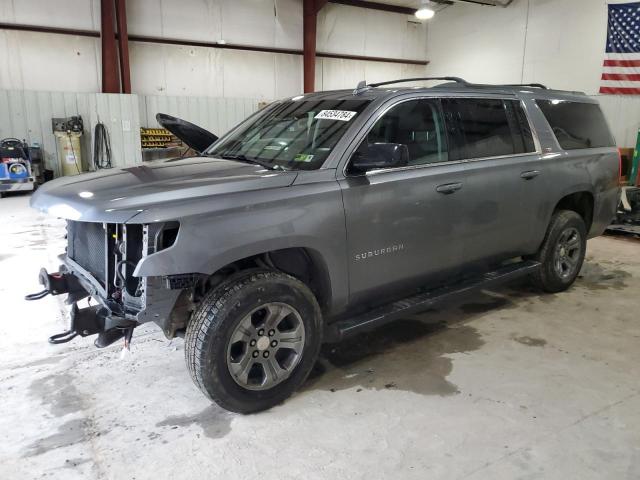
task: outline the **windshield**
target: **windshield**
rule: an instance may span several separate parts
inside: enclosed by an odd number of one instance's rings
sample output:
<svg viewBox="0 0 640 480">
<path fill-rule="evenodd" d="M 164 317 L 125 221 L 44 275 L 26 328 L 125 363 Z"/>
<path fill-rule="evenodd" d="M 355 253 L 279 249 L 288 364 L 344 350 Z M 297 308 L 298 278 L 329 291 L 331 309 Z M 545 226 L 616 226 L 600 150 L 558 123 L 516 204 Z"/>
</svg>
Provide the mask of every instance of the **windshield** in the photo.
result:
<svg viewBox="0 0 640 480">
<path fill-rule="evenodd" d="M 246 122 L 241 130 L 215 144 L 207 153 L 218 157 L 248 161 L 253 161 L 275 168 L 306 170 L 319 169 L 351 123 L 370 101 L 358 99 L 358 100 L 319 100 L 286 101 L 278 105 L 267 114 L 255 120 Z"/>
</svg>

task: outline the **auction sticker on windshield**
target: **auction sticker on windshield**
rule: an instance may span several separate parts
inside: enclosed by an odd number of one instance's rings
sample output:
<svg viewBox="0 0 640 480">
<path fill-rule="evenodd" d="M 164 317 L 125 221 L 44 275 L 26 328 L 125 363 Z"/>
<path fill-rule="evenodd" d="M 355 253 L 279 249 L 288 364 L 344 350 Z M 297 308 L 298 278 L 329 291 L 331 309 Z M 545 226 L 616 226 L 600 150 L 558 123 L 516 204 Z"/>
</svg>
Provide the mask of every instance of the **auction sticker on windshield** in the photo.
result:
<svg viewBox="0 0 640 480">
<path fill-rule="evenodd" d="M 343 121 L 349 121 L 358 113 L 353 111 L 335 110 L 322 110 L 313 118 L 318 119 L 323 119 Z"/>
</svg>

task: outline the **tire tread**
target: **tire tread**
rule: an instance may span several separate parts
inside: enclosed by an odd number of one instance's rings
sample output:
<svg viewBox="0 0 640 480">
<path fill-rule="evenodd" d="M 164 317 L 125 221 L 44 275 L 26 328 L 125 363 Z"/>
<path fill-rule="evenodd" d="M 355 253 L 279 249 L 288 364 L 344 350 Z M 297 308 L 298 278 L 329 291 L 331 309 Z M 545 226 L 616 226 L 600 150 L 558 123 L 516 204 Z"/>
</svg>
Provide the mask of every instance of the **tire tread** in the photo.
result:
<svg viewBox="0 0 640 480">
<path fill-rule="evenodd" d="M 312 303 L 317 314 L 321 317 L 320 310 L 314 295 L 303 283 L 291 276 L 282 272 L 258 269 L 237 272 L 211 291 L 203 298 L 194 312 L 185 332 L 185 359 L 191 378 L 198 388 L 211 400 L 229 409 L 224 398 L 215 393 L 215 389 L 207 388 L 205 377 L 206 368 L 204 364 L 207 352 L 205 347 L 225 335 L 225 329 L 217 327 L 223 320 L 221 312 L 236 295 L 256 282 L 280 280 L 284 279 L 295 282 Z M 321 338 L 321 323 L 318 334 Z M 233 409 L 241 412 L 240 408 Z M 245 408 L 246 412 L 252 411 Z"/>
<path fill-rule="evenodd" d="M 531 276 L 533 282 L 536 287 L 548 293 L 556 293 L 567 289 L 574 281 L 575 277 L 567 284 L 561 284 L 550 272 L 550 267 L 549 262 L 551 261 L 554 247 L 554 240 L 563 228 L 569 223 L 576 222 L 581 226 L 581 234 L 584 242 L 586 242 L 586 229 L 583 218 L 577 213 L 571 210 L 558 210 L 553 214 L 543 241 L 539 250 L 533 258 L 541 263 L 541 267 L 534 273 Z"/>
</svg>

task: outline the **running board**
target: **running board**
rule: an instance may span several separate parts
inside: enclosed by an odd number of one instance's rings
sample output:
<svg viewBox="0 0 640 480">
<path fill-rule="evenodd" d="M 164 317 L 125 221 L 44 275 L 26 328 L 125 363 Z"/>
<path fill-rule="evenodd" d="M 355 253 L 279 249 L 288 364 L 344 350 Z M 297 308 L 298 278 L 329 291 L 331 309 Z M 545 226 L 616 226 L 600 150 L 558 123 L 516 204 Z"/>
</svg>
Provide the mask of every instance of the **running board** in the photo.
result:
<svg viewBox="0 0 640 480">
<path fill-rule="evenodd" d="M 535 261 L 525 261 L 508 265 L 474 278 L 467 279 L 454 285 L 439 288 L 418 294 L 375 309 L 366 313 L 350 318 L 338 321 L 330 326 L 326 340 L 328 342 L 337 342 L 354 335 L 377 328 L 405 316 L 423 311 L 450 300 L 482 290 L 492 288 L 533 273 L 539 268 L 540 263 Z"/>
</svg>

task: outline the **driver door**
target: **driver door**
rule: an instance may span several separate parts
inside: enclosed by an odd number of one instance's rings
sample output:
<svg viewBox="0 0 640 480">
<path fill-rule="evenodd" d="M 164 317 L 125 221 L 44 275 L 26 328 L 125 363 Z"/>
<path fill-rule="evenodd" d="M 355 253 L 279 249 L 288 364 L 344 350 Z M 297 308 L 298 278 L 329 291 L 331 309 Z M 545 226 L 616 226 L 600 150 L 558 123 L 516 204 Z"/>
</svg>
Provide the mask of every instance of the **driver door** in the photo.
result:
<svg viewBox="0 0 640 480">
<path fill-rule="evenodd" d="M 346 218 L 350 297 L 352 302 L 375 300 L 380 302 L 402 293 L 410 294 L 407 289 L 428 285 L 435 285 L 458 275 L 463 259 L 463 228 L 459 221 L 464 204 L 469 201 L 465 194 L 466 173 L 463 161 L 449 162 L 446 135 L 439 101 L 434 99 L 411 99 L 396 104 L 381 115 L 365 135 L 356 151 L 367 151 L 366 147 L 376 143 L 387 143 L 405 145 L 408 152 L 407 165 L 355 173 L 348 163 L 344 179 L 340 179 Z"/>
</svg>

